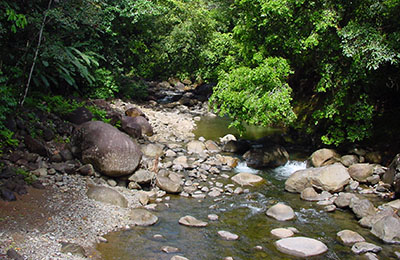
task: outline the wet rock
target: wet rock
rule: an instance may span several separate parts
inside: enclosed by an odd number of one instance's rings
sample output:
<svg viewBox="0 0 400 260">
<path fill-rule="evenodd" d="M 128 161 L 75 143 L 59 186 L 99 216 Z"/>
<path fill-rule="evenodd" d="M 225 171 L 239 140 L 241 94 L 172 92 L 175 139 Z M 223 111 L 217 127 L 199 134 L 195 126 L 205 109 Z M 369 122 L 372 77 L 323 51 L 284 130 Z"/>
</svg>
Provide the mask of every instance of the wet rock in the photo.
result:
<svg viewBox="0 0 400 260">
<path fill-rule="evenodd" d="M 194 217 L 187 215 L 189 216 L 181 217 L 179 220 L 179 224 L 187 226 L 196 227 L 205 227 L 209 224 L 207 222 L 201 221 L 197 219 Z"/>
<path fill-rule="evenodd" d="M 376 254 L 368 252 L 369 253 L 364 254 L 362 257 L 362 259 L 369 260 L 379 260 L 378 256 Z"/>
<path fill-rule="evenodd" d="M 295 193 L 301 193 L 305 188 L 313 186 L 312 185 L 310 180 L 310 176 L 311 176 L 318 170 L 315 168 L 307 168 L 309 169 L 299 170 L 293 173 L 285 182 L 285 190 Z"/>
<path fill-rule="evenodd" d="M 336 206 L 334 205 L 328 205 L 324 207 L 324 211 L 327 212 L 332 212 L 336 210 Z"/>
<path fill-rule="evenodd" d="M 397 154 L 389 166 L 387 171 L 384 174 L 382 180 L 383 182 L 391 185 L 396 193 L 399 194 L 400 194 L 400 154 Z"/>
<path fill-rule="evenodd" d="M 164 246 L 161 248 L 161 252 L 162 251 L 166 253 L 175 253 L 179 251 L 179 249 L 175 247 L 169 246 Z"/>
<path fill-rule="evenodd" d="M 358 254 L 366 253 L 368 252 L 372 252 L 376 253 L 382 250 L 382 248 L 371 243 L 365 242 L 358 242 L 353 245 L 351 250 L 355 253 Z"/>
<path fill-rule="evenodd" d="M 158 221 L 158 217 L 148 211 L 144 209 L 132 209 L 129 216 L 130 220 L 132 221 L 134 225 L 139 226 L 149 226 L 153 225 Z"/>
<path fill-rule="evenodd" d="M 86 258 L 86 254 L 85 251 L 82 246 L 78 245 L 79 244 L 71 243 L 61 242 L 62 247 L 61 248 L 61 252 L 66 254 L 69 253 L 73 255 L 79 256 L 85 258 Z"/>
<path fill-rule="evenodd" d="M 395 214 L 384 217 L 373 224 L 371 231 L 371 233 L 381 239 L 386 243 L 395 244 L 400 244 L 400 219 L 398 215 Z"/>
<path fill-rule="evenodd" d="M 149 184 L 155 176 L 154 172 L 149 171 L 144 169 L 140 169 L 136 171 L 127 179 L 130 181 L 138 183 L 139 185 L 144 184 Z"/>
<path fill-rule="evenodd" d="M 82 152 L 82 162 L 92 164 L 99 172 L 112 177 L 127 175 L 132 173 L 137 167 L 143 154 L 137 144 L 135 144 L 129 136 L 110 125 L 99 121 L 92 121 L 84 123 L 80 126 L 74 137 L 75 142 L 79 145 Z"/>
<path fill-rule="evenodd" d="M 348 167 L 359 162 L 359 160 L 358 156 L 354 155 L 345 155 L 340 158 L 340 162 L 345 166 Z"/>
<path fill-rule="evenodd" d="M 239 140 L 240 141 L 232 140 L 231 140 L 224 144 L 224 145 L 222 149 L 225 152 L 240 154 L 242 154 L 249 150 L 251 147 L 249 143 L 245 141 Z"/>
<path fill-rule="evenodd" d="M 369 215 L 359 220 L 359 224 L 364 227 L 368 228 L 372 228 L 373 225 L 377 222 L 383 218 L 387 216 L 391 216 L 395 214 L 395 211 L 390 207 L 386 207 L 388 206 L 384 207 L 373 215 Z"/>
<path fill-rule="evenodd" d="M 91 199 L 101 202 L 110 204 L 126 208 L 128 207 L 128 202 L 122 194 L 115 190 L 107 187 L 90 185 L 87 192 L 87 196 Z"/>
<path fill-rule="evenodd" d="M 173 172 L 164 171 L 160 171 L 157 175 L 156 179 L 156 183 L 159 188 L 169 193 L 178 193 L 182 191 L 183 190 L 182 186 L 183 182 L 181 177 L 177 174 Z"/>
<path fill-rule="evenodd" d="M 348 207 L 352 198 L 356 197 L 357 196 L 351 193 L 341 192 L 340 192 L 338 197 L 336 198 L 334 202 L 337 207 L 342 208 Z"/>
<path fill-rule="evenodd" d="M 248 166 L 257 169 L 271 168 L 275 168 L 286 164 L 289 158 L 289 154 L 283 147 L 279 146 L 274 146 L 260 149 L 252 149 L 246 152 L 243 156 Z"/>
<path fill-rule="evenodd" d="M 367 199 L 360 199 L 356 197 L 353 197 L 350 201 L 349 207 L 351 208 L 354 213 L 358 218 L 362 218 L 370 215 L 374 215 L 376 212 L 376 210 L 373 204 Z"/>
<path fill-rule="evenodd" d="M 366 163 L 358 163 L 352 165 L 348 168 L 348 172 L 352 178 L 360 182 L 366 182 L 368 177 L 372 176 L 373 172 L 373 165 Z"/>
<path fill-rule="evenodd" d="M 365 240 L 363 237 L 356 232 L 349 230 L 343 230 L 337 233 L 337 235 L 339 240 L 345 245 L 351 246 L 355 243 L 360 242 L 364 242 Z"/>
<path fill-rule="evenodd" d="M 319 167 L 328 165 L 333 164 L 339 161 L 340 161 L 340 156 L 334 150 L 330 149 L 323 148 L 316 151 L 310 156 L 309 162 L 311 166 L 315 167 Z"/>
<path fill-rule="evenodd" d="M 295 216 L 293 209 L 289 206 L 286 205 L 282 203 L 277 203 L 279 204 L 276 204 L 267 210 L 266 215 L 276 219 L 277 220 L 281 221 L 285 221 L 293 219 Z"/>
<path fill-rule="evenodd" d="M 257 175 L 249 173 L 239 173 L 237 174 L 231 178 L 233 181 L 242 186 L 250 185 L 251 186 L 255 184 L 263 182 L 264 180 L 263 178 Z"/>
<path fill-rule="evenodd" d="M 226 231 L 221 230 L 223 231 L 218 231 L 218 235 L 221 237 L 226 240 L 235 240 L 239 239 L 239 236 L 233 233 Z"/>
<path fill-rule="evenodd" d="M 66 120 L 74 124 L 79 125 L 92 120 L 93 118 L 93 114 L 87 108 L 83 107 L 80 107 L 67 114 L 65 117 Z"/>
<path fill-rule="evenodd" d="M 271 230 L 271 234 L 279 238 L 285 238 L 290 237 L 294 235 L 293 231 L 290 230 L 285 228 L 278 228 Z"/>
<path fill-rule="evenodd" d="M 205 146 L 208 151 L 212 153 L 219 153 L 221 150 L 219 146 L 213 141 L 212 140 L 208 140 L 205 142 Z"/>
<path fill-rule="evenodd" d="M 311 238 L 303 237 L 291 237 L 289 238 L 285 238 L 278 240 L 275 244 L 278 250 L 283 253 L 291 255 L 297 257 L 309 257 L 319 255 L 324 253 L 328 250 L 327 246 L 323 243 L 317 240 Z"/>
<path fill-rule="evenodd" d="M 39 154 L 40 155 L 45 157 L 48 155 L 48 151 L 45 145 L 40 141 L 31 137 L 32 136 L 26 135 L 24 138 L 24 142 L 26 146 L 30 152 Z"/>
<path fill-rule="evenodd" d="M 337 192 L 343 190 L 343 187 L 348 184 L 351 178 L 347 170 L 343 165 L 339 164 L 335 164 L 317 168 L 310 177 L 311 184 L 316 188 L 322 190 L 332 192 Z"/>
</svg>

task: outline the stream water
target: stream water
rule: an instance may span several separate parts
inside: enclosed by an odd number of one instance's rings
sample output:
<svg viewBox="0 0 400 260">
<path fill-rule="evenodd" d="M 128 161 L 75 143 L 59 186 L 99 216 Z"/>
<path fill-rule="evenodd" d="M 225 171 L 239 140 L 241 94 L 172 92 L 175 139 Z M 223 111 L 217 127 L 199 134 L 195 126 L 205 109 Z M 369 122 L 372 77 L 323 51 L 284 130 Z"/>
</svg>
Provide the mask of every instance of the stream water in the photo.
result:
<svg viewBox="0 0 400 260">
<path fill-rule="evenodd" d="M 140 259 L 169 259 L 176 254 L 184 256 L 191 260 L 204 259 L 222 259 L 230 255 L 234 259 L 297 259 L 281 253 L 275 248 L 274 243 L 277 239 L 269 233 L 272 229 L 280 227 L 296 227 L 299 231 L 299 235 L 317 239 L 325 243 L 329 249 L 328 253 L 309 259 L 362 259 L 351 252 L 350 247 L 343 246 L 336 238 L 336 233 L 344 229 L 349 229 L 359 233 L 368 241 L 384 247 L 379 255 L 380 259 L 392 259 L 394 250 L 400 248 L 383 244 L 366 229 L 359 226 L 353 214 L 346 210 L 337 210 L 331 213 L 324 212 L 323 207 L 311 202 L 301 200 L 299 194 L 292 194 L 284 191 L 284 181 L 294 172 L 299 169 L 305 168 L 305 162 L 291 159 L 285 166 L 266 171 L 259 171 L 248 168 L 243 161 L 232 171 L 226 173 L 231 176 L 239 172 L 252 172 L 261 176 L 266 179 L 268 183 L 249 188 L 249 192 L 238 195 L 225 195 L 215 198 L 208 197 L 202 200 L 171 195 L 171 199 L 162 203 L 156 208 L 155 213 L 159 219 L 158 223 L 149 227 L 135 227 L 129 230 L 112 233 L 106 236 L 108 243 L 100 243 L 97 248 L 104 260 L 125 259 L 133 260 Z M 296 219 L 291 221 L 280 222 L 266 216 L 266 209 L 278 202 L 284 202 L 293 208 L 296 213 Z M 225 121 L 217 122 L 208 120 L 205 133 L 199 127 L 195 135 L 203 136 L 207 139 L 215 139 L 226 134 L 225 129 L 227 125 Z M 179 217 L 190 215 L 209 223 L 208 227 L 200 228 L 188 227 L 178 224 Z M 240 235 L 239 241 L 226 241 L 220 238 L 217 233 L 221 229 Z M 162 246 L 170 246 L 179 248 L 179 252 L 172 254 L 168 254 L 161 251 Z M 225 185 L 231 183 L 231 180 L 216 176 L 214 181 L 220 182 Z M 218 221 L 211 221 L 207 219 L 207 214 L 216 214 L 220 217 Z M 162 235 L 162 238 L 153 238 L 157 234 Z M 214 136 L 207 135 L 211 131 Z M 221 134 L 215 133 L 222 129 Z M 198 122 L 200 126 L 205 122 Z"/>
</svg>

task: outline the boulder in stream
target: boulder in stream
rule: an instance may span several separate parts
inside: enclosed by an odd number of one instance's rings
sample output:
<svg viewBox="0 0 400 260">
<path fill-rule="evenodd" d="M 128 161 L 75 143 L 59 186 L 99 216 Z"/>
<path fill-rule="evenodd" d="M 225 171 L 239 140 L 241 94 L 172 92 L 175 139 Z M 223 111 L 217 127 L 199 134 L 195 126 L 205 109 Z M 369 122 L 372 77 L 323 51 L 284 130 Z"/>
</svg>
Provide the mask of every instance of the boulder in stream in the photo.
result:
<svg viewBox="0 0 400 260">
<path fill-rule="evenodd" d="M 181 192 L 183 188 L 182 187 L 183 182 L 181 176 L 176 173 L 167 171 L 161 171 L 157 174 L 156 179 L 156 185 L 161 189 L 169 193 L 177 193 Z"/>
<path fill-rule="evenodd" d="M 339 161 L 340 161 L 340 155 L 336 153 L 337 152 L 331 149 L 324 148 L 316 151 L 311 155 L 308 162 L 311 166 L 315 167 L 319 167 L 328 165 L 333 164 Z"/>
<path fill-rule="evenodd" d="M 138 209 L 140 208 L 136 209 L 132 209 L 129 217 L 133 224 L 137 226 L 148 226 L 153 225 L 158 221 L 158 217 L 153 214 L 150 212 L 144 209 Z"/>
<path fill-rule="evenodd" d="M 351 246 L 355 243 L 360 242 L 364 242 L 365 240 L 361 235 L 356 232 L 349 230 L 343 230 L 339 232 L 338 231 L 337 236 L 341 242 L 345 245 Z"/>
<path fill-rule="evenodd" d="M 277 220 L 281 221 L 285 221 L 293 219 L 295 216 L 293 209 L 289 206 L 282 203 L 277 203 L 279 204 L 276 204 L 267 210 L 266 215 L 276 219 Z"/>
<path fill-rule="evenodd" d="M 126 208 L 128 207 L 128 202 L 122 194 L 121 194 L 117 191 L 108 187 L 89 185 L 87 193 L 87 196 L 91 199 L 93 199 L 97 201 L 114 205 Z"/>
<path fill-rule="evenodd" d="M 400 244 L 400 219 L 398 215 L 397 214 L 394 214 L 387 216 L 374 223 L 371 230 L 371 233 L 383 240 L 384 242 L 394 244 Z"/>
<path fill-rule="evenodd" d="M 243 156 L 248 166 L 257 169 L 271 168 L 275 168 L 283 165 L 287 163 L 289 158 L 288 152 L 281 146 L 273 146 L 260 149 L 258 148 L 247 151 Z"/>
<path fill-rule="evenodd" d="M 179 224 L 187 226 L 196 227 L 205 227 L 209 224 L 207 222 L 201 221 L 197 219 L 194 217 L 188 215 L 188 216 L 181 217 L 179 220 Z"/>
<path fill-rule="evenodd" d="M 304 237 L 288 237 L 290 238 L 285 238 L 278 240 L 275 244 L 278 250 L 283 253 L 291 255 L 297 257 L 309 257 L 319 255 L 324 253 L 328 250 L 327 246 L 323 243 L 315 239 Z"/>
<path fill-rule="evenodd" d="M 262 177 L 254 174 L 242 172 L 235 175 L 231 178 L 233 181 L 242 186 L 251 185 L 252 185 L 263 182 L 264 180 Z"/>
<path fill-rule="evenodd" d="M 373 166 L 372 164 L 364 163 L 359 163 L 351 165 L 348 169 L 348 172 L 353 179 L 360 182 L 367 182 L 368 177 L 372 176 L 373 174 Z"/>
</svg>

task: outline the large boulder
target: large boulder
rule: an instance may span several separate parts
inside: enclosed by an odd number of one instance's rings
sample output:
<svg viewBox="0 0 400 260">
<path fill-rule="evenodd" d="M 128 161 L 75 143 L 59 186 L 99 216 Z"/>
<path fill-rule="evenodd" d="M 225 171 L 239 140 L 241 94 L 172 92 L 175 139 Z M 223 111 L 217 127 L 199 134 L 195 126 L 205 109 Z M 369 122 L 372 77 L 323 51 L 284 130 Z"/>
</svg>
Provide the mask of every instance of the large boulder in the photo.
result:
<svg viewBox="0 0 400 260">
<path fill-rule="evenodd" d="M 123 195 L 122 195 L 117 191 L 108 187 L 90 185 L 88 188 L 87 195 L 89 198 L 97 201 L 114 205 L 126 208 L 128 207 L 128 202 Z"/>
<path fill-rule="evenodd" d="M 340 161 L 340 155 L 335 152 L 335 151 L 331 149 L 324 148 L 316 151 L 310 156 L 309 160 L 309 164 L 314 167 L 319 167 L 328 165 L 336 163 L 336 162 Z"/>
<path fill-rule="evenodd" d="M 382 181 L 391 185 L 396 193 L 399 194 L 400 194 L 400 154 L 397 154 L 389 166 L 387 171 L 384 173 Z"/>
<path fill-rule="evenodd" d="M 318 189 L 327 191 L 332 192 L 337 192 L 343 190 L 344 186 L 348 184 L 351 178 L 346 168 L 341 164 L 337 163 L 335 164 L 326 166 L 318 168 L 314 174 L 310 175 L 310 179 L 312 186 Z"/>
<path fill-rule="evenodd" d="M 131 175 L 128 179 L 130 181 L 140 184 L 148 184 L 152 181 L 155 176 L 154 172 L 149 171 L 144 169 L 140 169 L 140 170 L 135 171 L 135 173 Z"/>
<path fill-rule="evenodd" d="M 91 121 L 83 124 L 76 130 L 74 137 L 74 142 L 80 148 L 82 160 L 85 163 L 91 163 L 100 173 L 110 176 L 121 176 L 131 174 L 137 167 L 141 160 L 142 154 L 138 145 L 132 141 L 130 137 L 116 128 L 108 124 L 98 121 Z"/>
<path fill-rule="evenodd" d="M 157 174 L 156 179 L 156 185 L 161 189 L 169 193 L 178 193 L 182 191 L 182 186 L 183 182 L 181 177 L 177 173 L 166 171 L 161 171 Z"/>
<path fill-rule="evenodd" d="M 232 177 L 231 179 L 238 184 L 242 186 L 251 185 L 263 182 L 264 180 L 262 177 L 254 174 L 248 173 L 246 173 L 242 172 L 244 173 L 239 173 Z"/>
<path fill-rule="evenodd" d="M 286 164 L 289 158 L 289 154 L 283 147 L 279 146 L 273 146 L 268 148 L 256 149 L 252 149 L 246 152 L 243 156 L 248 166 L 257 169 L 271 168 L 275 168 Z"/>
<path fill-rule="evenodd" d="M 132 122 L 136 123 L 136 124 L 140 125 L 142 133 L 148 136 L 152 136 L 154 134 L 153 129 L 149 122 L 148 123 L 147 119 L 141 116 L 137 116 L 137 117 L 132 118 Z"/>
<path fill-rule="evenodd" d="M 400 219 L 398 215 L 394 214 L 384 217 L 372 225 L 371 233 L 383 240 L 384 242 L 389 243 L 393 243 L 400 244 Z"/>
<path fill-rule="evenodd" d="M 361 218 L 376 214 L 376 210 L 373 204 L 367 199 L 361 199 L 357 197 L 353 197 L 350 201 L 350 202 L 349 206 L 358 218 Z"/>
<path fill-rule="evenodd" d="M 288 237 L 290 238 L 285 238 L 278 240 L 275 244 L 278 250 L 283 253 L 291 255 L 297 257 L 309 257 L 319 255 L 324 253 L 328 250 L 327 246 L 323 243 L 317 240 L 311 238 L 303 237 Z"/>
<path fill-rule="evenodd" d="M 127 116 L 121 116 L 121 129 L 126 133 L 132 137 L 135 138 L 140 138 L 142 135 L 142 129 L 140 125 L 134 120 L 134 118 Z"/>
<path fill-rule="evenodd" d="M 372 164 L 364 163 L 358 163 L 352 165 L 348 168 L 348 172 L 352 178 L 360 182 L 366 182 L 368 177 L 372 176 L 374 168 Z"/>
<path fill-rule="evenodd" d="M 285 189 L 290 192 L 297 193 L 301 193 L 305 188 L 313 186 L 312 185 L 310 180 L 310 176 L 312 176 L 317 170 L 317 168 L 308 168 L 303 170 L 299 170 L 295 172 L 286 180 L 285 185 Z"/>
</svg>

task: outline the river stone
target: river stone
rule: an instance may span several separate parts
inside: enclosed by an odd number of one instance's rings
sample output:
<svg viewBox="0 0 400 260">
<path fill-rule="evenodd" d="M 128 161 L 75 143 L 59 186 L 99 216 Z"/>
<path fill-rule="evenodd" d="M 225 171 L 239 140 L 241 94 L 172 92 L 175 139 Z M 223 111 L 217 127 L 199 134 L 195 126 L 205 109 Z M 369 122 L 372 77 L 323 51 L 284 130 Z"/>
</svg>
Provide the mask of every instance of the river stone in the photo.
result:
<svg viewBox="0 0 400 260">
<path fill-rule="evenodd" d="M 61 252 L 66 254 L 69 253 L 73 255 L 79 256 L 83 258 L 86 258 L 86 254 L 85 251 L 82 246 L 78 245 L 79 244 L 65 242 L 61 242 Z"/>
<path fill-rule="evenodd" d="M 266 215 L 275 218 L 276 220 L 283 221 L 290 220 L 294 218 L 295 216 L 293 209 L 289 206 L 286 205 L 282 203 L 278 203 L 267 210 Z"/>
<path fill-rule="evenodd" d="M 220 142 L 222 143 L 226 143 L 230 141 L 237 141 L 236 137 L 235 136 L 231 134 L 228 134 L 223 137 L 220 137 Z"/>
<path fill-rule="evenodd" d="M 400 199 L 396 199 L 396 200 L 391 201 L 385 204 L 385 205 L 389 206 L 394 209 L 396 210 L 400 210 Z"/>
<path fill-rule="evenodd" d="M 161 189 L 169 193 L 178 193 L 182 191 L 183 190 L 182 186 L 183 182 L 181 177 L 177 173 L 165 171 L 161 172 L 161 171 L 157 174 L 156 181 L 156 185 Z"/>
<path fill-rule="evenodd" d="M 378 256 L 376 254 L 369 252 L 368 252 L 362 256 L 362 259 L 367 260 L 379 260 Z"/>
<path fill-rule="evenodd" d="M 350 201 L 349 207 L 351 208 L 354 213 L 358 218 L 362 218 L 370 215 L 374 215 L 376 212 L 376 210 L 373 204 L 367 199 L 360 199 L 357 197 L 353 197 Z"/>
<path fill-rule="evenodd" d="M 219 218 L 219 216 L 215 214 L 209 214 L 208 217 L 209 220 L 213 221 L 217 221 Z"/>
<path fill-rule="evenodd" d="M 248 166 L 257 169 L 271 168 L 275 168 L 283 165 L 287 163 L 289 158 L 289 154 L 283 147 L 279 146 L 272 146 L 270 147 L 258 148 L 252 149 L 246 152 L 243 156 Z"/>
<path fill-rule="evenodd" d="M 368 252 L 372 252 L 376 253 L 382 250 L 382 248 L 378 246 L 371 243 L 365 242 L 358 242 L 353 245 L 351 250 L 355 253 L 358 254 L 360 254 Z"/>
<path fill-rule="evenodd" d="M 301 193 L 305 188 L 310 187 L 312 186 L 310 180 L 310 176 L 314 174 L 315 173 L 317 169 L 315 168 L 309 168 L 307 169 L 299 170 L 295 172 L 286 180 L 285 185 L 285 190 L 295 193 Z"/>
<path fill-rule="evenodd" d="M 359 162 L 359 160 L 358 156 L 354 155 L 345 155 L 341 157 L 340 161 L 344 166 L 348 167 Z"/>
<path fill-rule="evenodd" d="M 342 208 L 348 207 L 352 198 L 356 197 L 357 196 L 352 193 L 340 192 L 338 197 L 335 199 L 334 203 L 337 207 Z"/>
<path fill-rule="evenodd" d="M 221 230 L 223 231 L 218 231 L 218 235 L 219 235 L 226 240 L 236 240 L 240 237 L 239 236 L 233 233 L 226 231 Z"/>
<path fill-rule="evenodd" d="M 90 121 L 79 126 L 74 136 L 74 142 L 78 145 L 82 152 L 82 162 L 92 164 L 94 168 L 103 174 L 113 177 L 131 174 L 137 167 L 141 160 L 142 154 L 138 145 L 126 134 L 120 131 L 116 128 L 103 122 L 97 121 Z"/>
<path fill-rule="evenodd" d="M 207 194 L 209 195 L 207 196 L 213 197 L 217 197 L 221 195 L 221 192 L 218 190 L 213 190 Z"/>
<path fill-rule="evenodd" d="M 231 178 L 233 181 L 242 186 L 248 185 L 252 186 L 254 184 L 260 183 L 264 181 L 265 180 L 261 177 L 257 175 L 249 173 L 241 172 L 243 173 L 239 173 L 232 177 Z"/>
<path fill-rule="evenodd" d="M 315 239 L 304 237 L 288 237 L 290 238 L 285 238 L 278 240 L 275 244 L 278 250 L 283 253 L 291 255 L 297 257 L 309 257 L 319 255 L 324 253 L 328 250 L 327 246 L 323 243 Z"/>
<path fill-rule="evenodd" d="M 382 178 L 382 180 L 383 182 L 391 185 L 396 193 L 399 194 L 400 192 L 400 154 L 397 154 L 393 160 L 384 174 Z"/>
<path fill-rule="evenodd" d="M 294 235 L 294 232 L 288 229 L 284 228 L 278 228 L 271 230 L 271 234 L 279 238 L 285 238 L 290 237 Z"/>
<path fill-rule="evenodd" d="M 318 168 L 315 173 L 310 176 L 311 184 L 318 189 L 327 191 L 332 192 L 337 192 L 343 190 L 344 186 L 348 184 L 351 179 L 349 174 L 346 168 L 341 164 L 336 163 L 336 164 L 326 166 Z"/>
<path fill-rule="evenodd" d="M 161 252 L 162 251 L 166 253 L 175 253 L 179 251 L 179 249 L 175 247 L 169 246 L 164 246 L 161 248 Z"/>
<path fill-rule="evenodd" d="M 364 227 L 368 228 L 372 228 L 374 224 L 383 218 L 396 214 L 394 210 L 390 207 L 384 206 L 382 209 L 375 214 L 373 215 L 369 215 L 359 220 L 359 224 Z"/>
<path fill-rule="evenodd" d="M 302 199 L 308 201 L 319 201 L 320 199 L 320 197 L 318 193 L 311 187 L 307 187 L 309 188 L 306 188 L 302 191 L 300 196 L 301 198 Z"/>
<path fill-rule="evenodd" d="M 372 176 L 373 174 L 373 166 L 372 164 L 364 163 L 359 163 L 351 165 L 348 169 L 348 172 L 352 178 L 360 182 L 366 182 L 368 177 Z"/>
<path fill-rule="evenodd" d="M 187 149 L 188 153 L 196 153 L 198 154 L 203 153 L 206 148 L 204 144 L 200 141 L 196 140 L 193 140 L 187 144 Z"/>
<path fill-rule="evenodd" d="M 343 230 L 339 232 L 338 231 L 337 235 L 340 241 L 345 245 L 351 246 L 352 245 L 355 243 L 360 242 L 364 242 L 365 240 L 361 235 L 356 232 L 349 230 Z"/>
<path fill-rule="evenodd" d="M 188 167 L 187 158 L 187 157 L 183 155 L 181 156 L 180 156 L 173 160 L 173 164 L 176 165 L 180 165 L 184 168 L 187 168 Z"/>
<path fill-rule="evenodd" d="M 89 185 L 88 191 L 87 192 L 87 196 L 91 199 L 101 202 L 110 204 L 126 208 L 128 207 L 128 202 L 122 194 L 121 194 L 117 191 L 113 189 L 108 187 Z"/>
<path fill-rule="evenodd" d="M 151 182 L 151 181 L 155 176 L 156 175 L 152 172 L 144 169 L 139 169 L 128 178 L 128 180 L 139 184 L 147 184 Z"/>
<path fill-rule="evenodd" d="M 170 258 L 172 259 L 169 260 L 190 260 L 187 258 L 182 256 L 176 255 Z"/>
<path fill-rule="evenodd" d="M 205 142 L 205 146 L 207 150 L 213 153 L 217 153 L 221 151 L 220 147 L 213 141 L 212 140 L 208 140 Z"/>
<path fill-rule="evenodd" d="M 161 157 L 163 154 L 163 145 L 159 144 L 154 144 L 150 143 L 150 144 L 145 145 L 141 147 L 142 149 L 143 154 L 149 157 Z"/>
<path fill-rule="evenodd" d="M 335 151 L 331 149 L 324 148 L 316 151 L 310 156 L 309 163 L 314 167 L 319 167 L 328 165 L 333 164 L 338 161 L 339 161 L 340 156 Z"/>
<path fill-rule="evenodd" d="M 209 224 L 207 222 L 201 221 L 197 219 L 194 217 L 187 215 L 189 216 L 181 217 L 179 220 L 179 224 L 187 226 L 196 227 L 205 227 Z"/>
<path fill-rule="evenodd" d="M 135 107 L 131 107 L 129 108 L 125 111 L 125 115 L 130 117 L 134 117 L 141 116 L 146 117 L 145 115 L 139 108 Z"/>
<path fill-rule="evenodd" d="M 141 116 L 137 116 L 137 117 L 132 118 L 132 122 L 140 126 L 142 134 L 144 134 L 148 136 L 152 136 L 154 134 L 152 126 L 150 124 L 145 117 Z"/>
<path fill-rule="evenodd" d="M 126 116 L 122 116 L 120 117 L 121 125 L 121 130 L 123 131 L 133 138 L 138 138 L 142 137 L 142 129 L 140 125 L 136 123 L 136 122 L 132 117 Z"/>
<path fill-rule="evenodd" d="M 378 221 L 372 226 L 371 233 L 383 240 L 386 243 L 396 244 L 400 244 L 400 219 L 398 215 L 395 214 L 384 217 Z"/>
<path fill-rule="evenodd" d="M 132 221 L 134 225 L 139 226 L 149 226 L 153 225 L 158 221 L 158 217 L 153 214 L 150 212 L 144 209 L 138 209 L 140 208 L 136 209 L 132 209 L 129 216 L 130 220 Z"/>
</svg>

